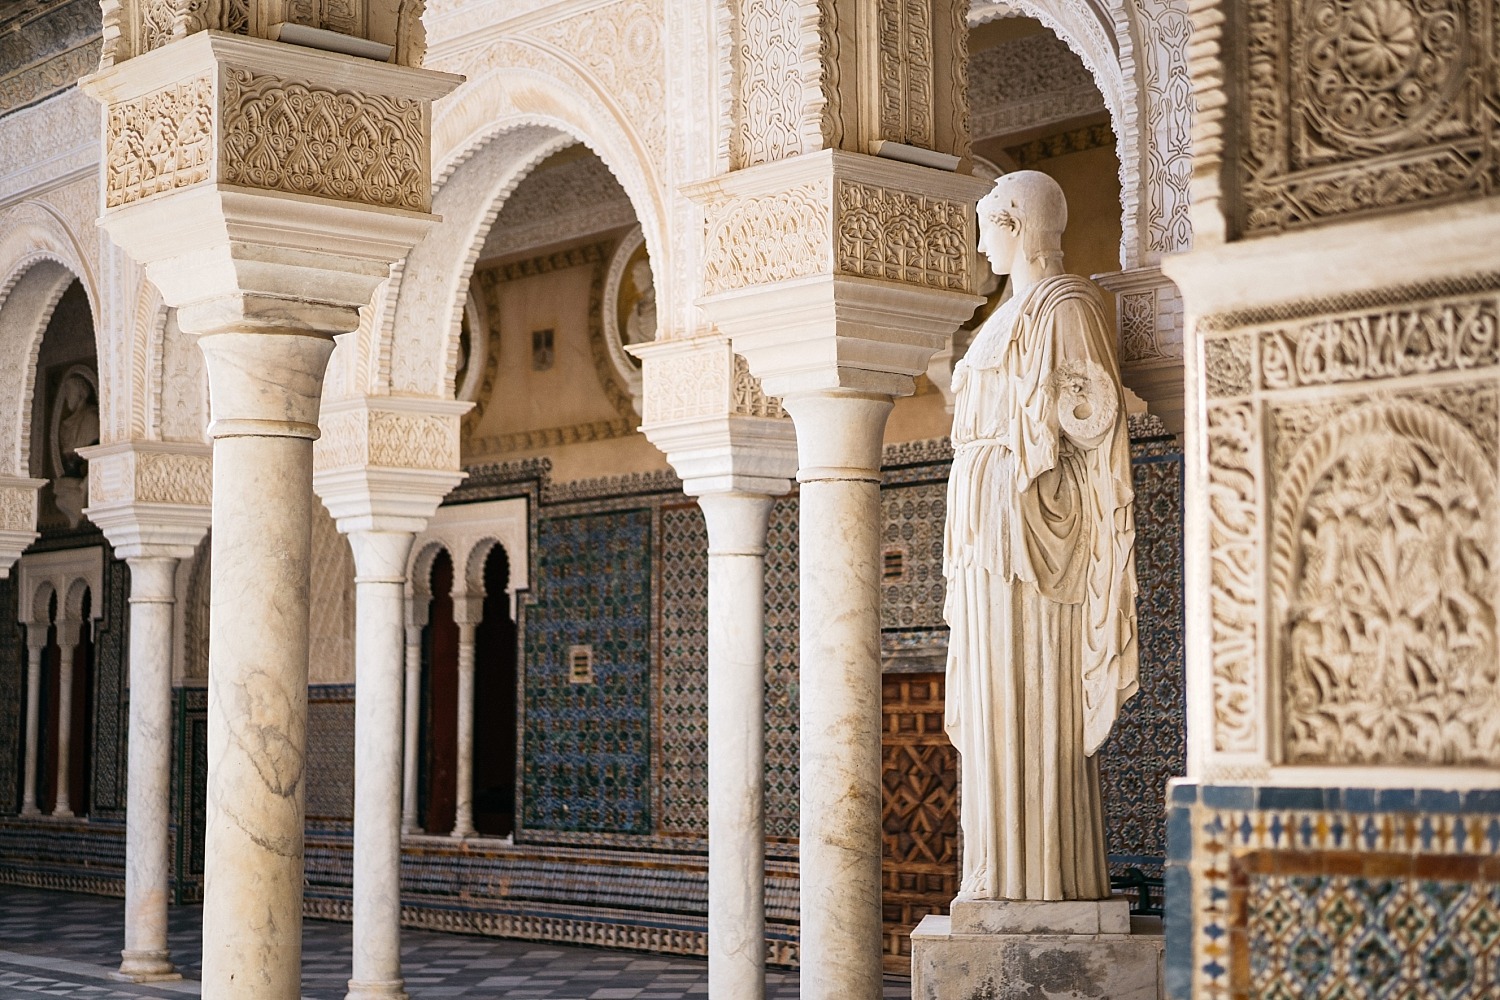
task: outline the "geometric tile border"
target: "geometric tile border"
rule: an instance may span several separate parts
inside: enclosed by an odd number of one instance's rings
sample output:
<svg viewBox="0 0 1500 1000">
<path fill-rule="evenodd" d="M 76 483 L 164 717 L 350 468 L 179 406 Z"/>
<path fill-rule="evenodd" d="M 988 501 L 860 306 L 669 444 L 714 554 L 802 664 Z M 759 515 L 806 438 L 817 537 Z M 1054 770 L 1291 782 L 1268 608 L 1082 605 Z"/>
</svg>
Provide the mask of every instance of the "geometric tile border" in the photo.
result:
<svg viewBox="0 0 1500 1000">
<path fill-rule="evenodd" d="M 1173 1000 L 1242 1000 L 1247 997 L 1382 999 L 1389 997 L 1500 997 L 1500 790 L 1367 789 L 1201 786 L 1184 781 L 1173 784 L 1168 822 L 1166 994 Z M 1345 928 L 1354 912 L 1363 913 L 1358 928 Z"/>
</svg>

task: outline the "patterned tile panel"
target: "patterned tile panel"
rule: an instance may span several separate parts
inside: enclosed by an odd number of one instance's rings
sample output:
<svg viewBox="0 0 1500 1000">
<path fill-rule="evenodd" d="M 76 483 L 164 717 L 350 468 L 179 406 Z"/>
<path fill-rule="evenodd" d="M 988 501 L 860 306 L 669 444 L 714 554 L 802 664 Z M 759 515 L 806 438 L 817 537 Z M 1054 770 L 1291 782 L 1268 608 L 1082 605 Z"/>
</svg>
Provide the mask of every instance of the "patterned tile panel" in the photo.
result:
<svg viewBox="0 0 1500 1000">
<path fill-rule="evenodd" d="M 540 519 L 535 552 L 534 596 L 526 616 L 522 821 L 523 831 L 563 831 L 650 834 L 650 680 L 651 676 L 652 510 L 634 509 Z M 592 646 L 595 683 L 569 683 L 568 647 Z"/>
<path fill-rule="evenodd" d="M 765 578 L 766 602 L 766 833 L 771 840 L 795 841 L 799 833 L 800 751 L 799 729 L 800 709 L 799 650 L 800 623 L 799 586 L 800 573 L 797 504 L 795 493 L 774 502 L 769 522 Z"/>
<path fill-rule="evenodd" d="M 320 684 L 309 686 L 307 738 L 306 781 L 306 816 L 310 822 L 352 823 L 354 814 L 353 778 L 355 726 L 354 684 Z"/>
<path fill-rule="evenodd" d="M 18 610 L 18 597 L 15 577 L 0 579 L 0 813 L 8 814 L 19 811 L 22 794 L 22 759 L 24 752 L 24 693 L 26 658 L 23 629 L 17 624 Z"/>
<path fill-rule="evenodd" d="M 1167 987 L 1172 1000 L 1248 1000 L 1252 998 L 1367 1000 L 1474 999 L 1500 997 L 1500 791 L 1325 789 L 1179 785 L 1173 788 L 1167 911 Z"/>
<path fill-rule="evenodd" d="M 707 734 L 706 701 L 707 602 L 707 536 L 704 518 L 695 504 L 662 508 L 659 561 L 661 578 L 658 679 L 658 828 L 663 834 L 707 837 Z"/>
<path fill-rule="evenodd" d="M 177 735 L 174 743 L 172 836 L 173 840 L 173 894 L 175 903 L 202 901 L 205 865 L 207 749 L 207 690 L 203 686 L 174 689 L 174 702 Z"/>
<path fill-rule="evenodd" d="M 94 727 L 91 760 L 93 771 L 89 807 L 91 817 L 124 820 L 126 787 L 128 719 L 127 668 L 129 572 L 126 562 L 114 558 L 113 548 L 101 539 L 104 548 L 103 595 L 92 595 L 101 606 L 94 646 Z"/>
</svg>

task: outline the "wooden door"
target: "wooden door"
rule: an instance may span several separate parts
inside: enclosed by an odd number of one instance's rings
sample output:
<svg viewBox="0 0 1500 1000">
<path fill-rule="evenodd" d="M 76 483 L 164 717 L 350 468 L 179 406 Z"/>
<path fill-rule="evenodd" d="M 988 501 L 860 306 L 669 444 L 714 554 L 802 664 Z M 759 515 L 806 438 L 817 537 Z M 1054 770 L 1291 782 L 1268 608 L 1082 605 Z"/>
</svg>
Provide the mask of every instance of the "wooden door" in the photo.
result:
<svg viewBox="0 0 1500 1000">
<path fill-rule="evenodd" d="M 883 685 L 883 885 L 884 963 L 887 973 L 910 975 L 910 933 L 925 914 L 945 913 L 959 886 L 957 754 L 943 731 L 944 681 L 942 673 L 885 674 Z"/>
</svg>

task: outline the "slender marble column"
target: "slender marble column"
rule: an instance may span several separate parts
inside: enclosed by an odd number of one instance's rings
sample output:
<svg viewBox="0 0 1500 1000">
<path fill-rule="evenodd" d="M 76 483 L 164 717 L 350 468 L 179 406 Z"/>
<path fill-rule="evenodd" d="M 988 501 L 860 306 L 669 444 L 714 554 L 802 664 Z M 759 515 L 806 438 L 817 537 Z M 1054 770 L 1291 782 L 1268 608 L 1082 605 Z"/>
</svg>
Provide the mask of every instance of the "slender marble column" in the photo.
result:
<svg viewBox="0 0 1500 1000">
<path fill-rule="evenodd" d="M 126 869 L 125 942 L 118 976 L 137 982 L 182 978 L 171 963 L 167 938 L 169 883 L 170 770 L 172 751 L 172 648 L 177 558 L 135 557 L 127 559 L 130 570 L 129 668 L 130 672 Z"/>
<path fill-rule="evenodd" d="M 280 334 L 228 332 L 203 335 L 199 341 L 207 361 L 213 412 L 213 481 L 206 861 L 203 921 L 203 995 L 214 1000 L 297 1000 L 300 993 L 308 647 L 312 440 L 316 437 L 321 383 L 333 342 L 330 338 L 290 331 Z"/>
<path fill-rule="evenodd" d="M 40 746 L 40 691 L 42 680 L 42 668 L 46 645 L 48 623 L 27 624 L 28 654 L 25 763 L 22 816 L 40 816 L 40 811 L 37 804 L 38 765 Z"/>
<path fill-rule="evenodd" d="M 421 648 L 423 623 L 419 620 L 415 599 L 409 597 L 406 601 L 405 650 L 405 705 L 404 728 L 404 759 L 402 801 L 402 833 L 414 833 L 421 831 L 418 814 L 418 780 L 421 694 Z"/>
<path fill-rule="evenodd" d="M 353 861 L 353 967 L 346 1000 L 405 1000 L 403 986 L 400 950 L 401 773 L 403 744 L 395 738 L 403 726 L 403 637 L 405 566 L 414 536 L 413 532 L 357 530 L 349 534 L 356 565 L 356 698 L 355 815 Z"/>
<path fill-rule="evenodd" d="M 762 1000 L 765 994 L 764 833 L 764 558 L 771 497 L 755 493 L 704 494 L 699 500 L 708 528 L 708 724 L 709 902 L 708 925 L 709 993 L 715 1000 Z"/>
<path fill-rule="evenodd" d="M 799 859 L 801 912 L 802 996 L 808 1000 L 878 1000 L 882 995 L 881 824 L 881 696 L 879 542 L 881 522 L 879 489 L 882 434 L 893 401 L 885 394 L 833 390 L 788 396 L 783 403 L 796 424 L 799 457 L 801 640 L 800 702 L 801 774 Z"/>
<path fill-rule="evenodd" d="M 458 621 L 457 677 L 458 681 L 455 822 L 451 837 L 460 839 L 476 835 L 472 817 L 473 781 L 473 754 L 475 633 L 477 620 Z M 455 599 L 455 608 L 461 602 Z"/>
<path fill-rule="evenodd" d="M 75 621 L 58 621 L 56 630 L 59 653 L 58 714 L 56 769 L 56 800 L 52 816 L 59 818 L 70 818 L 74 816 L 70 800 L 70 780 L 72 716 L 72 696 L 75 668 L 74 659 L 80 623 Z"/>
</svg>

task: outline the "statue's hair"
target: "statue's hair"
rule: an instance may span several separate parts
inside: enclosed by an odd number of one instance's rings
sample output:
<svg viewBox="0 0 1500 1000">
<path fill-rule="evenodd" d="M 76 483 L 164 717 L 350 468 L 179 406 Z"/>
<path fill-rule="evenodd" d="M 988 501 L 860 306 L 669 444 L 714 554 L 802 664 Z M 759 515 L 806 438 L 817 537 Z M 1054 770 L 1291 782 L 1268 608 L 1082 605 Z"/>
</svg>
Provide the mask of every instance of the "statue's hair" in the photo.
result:
<svg viewBox="0 0 1500 1000">
<path fill-rule="evenodd" d="M 1023 170 L 1005 174 L 996 180 L 993 188 L 977 205 L 979 216 L 1003 225 L 1008 219 L 1017 225 L 1024 254 L 1028 260 L 1035 262 L 1040 258 L 1051 257 L 1060 260 L 1062 256 L 1061 240 L 1067 221 L 1067 208 L 1065 195 L 1056 181 L 1048 175 L 1038 171 Z"/>
</svg>

